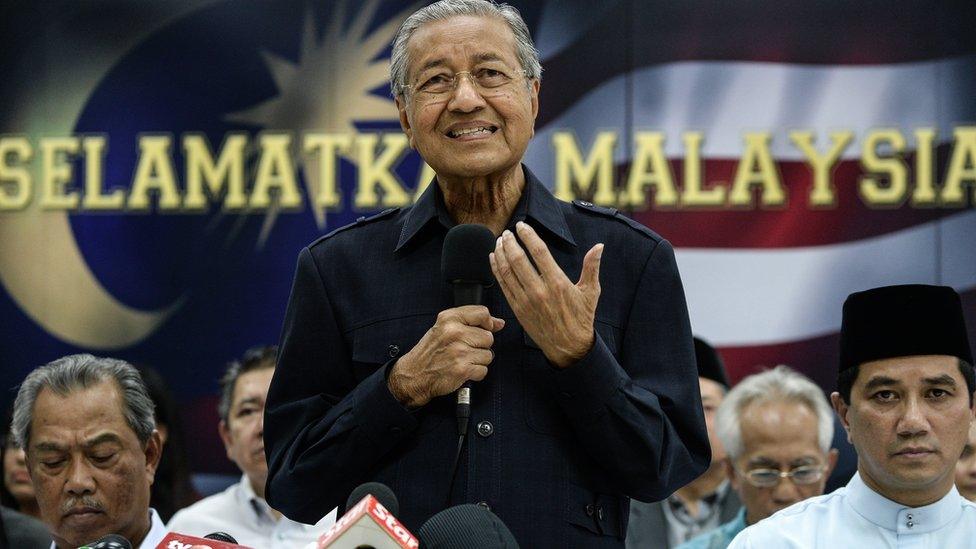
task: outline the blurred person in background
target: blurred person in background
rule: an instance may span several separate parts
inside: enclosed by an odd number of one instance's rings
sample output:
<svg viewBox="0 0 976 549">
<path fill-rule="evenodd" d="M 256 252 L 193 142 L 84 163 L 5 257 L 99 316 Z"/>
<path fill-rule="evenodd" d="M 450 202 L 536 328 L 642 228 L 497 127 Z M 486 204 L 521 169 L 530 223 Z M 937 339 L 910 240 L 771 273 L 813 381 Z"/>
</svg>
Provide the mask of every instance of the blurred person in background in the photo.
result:
<svg viewBox="0 0 976 549">
<path fill-rule="evenodd" d="M 34 491 L 26 465 L 25 455 L 22 449 L 17 445 L 13 434 L 10 430 L 11 411 L 8 411 L 3 420 L 0 454 L 2 466 L 2 474 L 3 482 L 0 488 L 0 504 L 8 508 L 16 510 L 24 514 L 40 519 L 40 514 Z"/>
<path fill-rule="evenodd" d="M 13 434 L 9 430 L 9 415 L 3 422 L 0 434 L 0 461 L 3 465 L 2 503 L 0 501 L 0 547 L 16 549 L 45 549 L 50 546 L 51 538 L 45 525 L 35 516 L 31 516 L 20 510 L 20 501 L 24 500 L 24 507 L 33 509 L 37 513 L 37 506 L 33 488 L 24 460 L 24 453 L 16 444 Z"/>
<path fill-rule="evenodd" d="M 313 542 L 335 522 L 335 509 L 313 527 L 292 521 L 268 505 L 264 497 L 268 471 L 264 448 L 263 433 L 265 401 L 276 365 L 277 347 L 267 346 L 252 349 L 246 352 L 241 360 L 230 363 L 220 382 L 221 394 L 218 406 L 219 422 L 218 430 L 228 456 L 244 473 L 239 481 L 221 492 L 205 498 L 177 512 L 167 526 L 171 531 L 198 536 L 219 532 L 230 533 L 240 544 L 261 549 L 289 549 Z"/>
<path fill-rule="evenodd" d="M 965 498 L 971 501 L 976 501 L 976 421 L 970 427 L 967 441 L 963 449 L 962 455 L 956 465 L 955 484 L 958 491 Z"/>
<path fill-rule="evenodd" d="M 746 377 L 727 394 L 716 415 L 716 430 L 728 457 L 724 463 L 725 471 L 744 505 L 735 517 L 712 531 L 701 535 L 680 546 L 681 549 L 725 549 L 741 530 L 797 502 L 823 493 L 826 480 L 836 463 L 838 451 L 831 449 L 834 426 L 832 410 L 822 390 L 807 378 L 785 366 L 778 366 L 772 370 Z"/>
<path fill-rule="evenodd" d="M 156 369 L 145 365 L 135 365 L 141 375 L 155 407 L 156 428 L 160 435 L 163 444 L 162 455 L 156 474 L 151 493 L 150 506 L 155 509 L 165 523 L 169 521 L 175 512 L 199 500 L 200 496 L 192 485 L 186 449 L 182 420 L 176 400 L 162 376 Z"/>
<path fill-rule="evenodd" d="M 627 548 L 672 548 L 700 534 L 714 529 L 735 517 L 741 507 L 738 495 L 731 488 L 726 475 L 725 464 L 725 451 L 715 428 L 715 414 L 729 388 L 729 382 L 722 359 L 714 348 L 702 339 L 694 336 L 694 344 L 702 403 L 711 451 L 712 459 L 709 469 L 697 479 L 677 490 L 672 496 L 661 502 L 646 503 L 634 500 L 631 505 L 626 542 Z"/>
</svg>

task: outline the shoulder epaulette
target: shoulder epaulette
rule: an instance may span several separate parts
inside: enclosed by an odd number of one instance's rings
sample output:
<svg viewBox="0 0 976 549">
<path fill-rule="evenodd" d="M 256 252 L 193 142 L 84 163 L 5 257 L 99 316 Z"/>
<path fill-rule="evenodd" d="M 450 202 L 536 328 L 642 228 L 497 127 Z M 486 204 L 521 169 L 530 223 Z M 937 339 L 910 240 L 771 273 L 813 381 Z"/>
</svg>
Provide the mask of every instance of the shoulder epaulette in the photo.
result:
<svg viewBox="0 0 976 549">
<path fill-rule="evenodd" d="M 621 212 L 617 208 L 609 207 L 599 206 L 587 201 L 579 200 L 575 200 L 571 203 L 576 207 L 583 210 L 619 220 L 641 233 L 652 238 L 659 239 L 660 237 L 649 228 Z"/>
<path fill-rule="evenodd" d="M 401 209 L 398 207 L 394 207 L 382 211 L 376 214 L 369 216 L 360 216 L 354 222 L 335 229 L 332 231 L 322 236 L 310 245 L 312 246 L 347 230 L 364 226 L 370 223 L 390 216 Z"/>
</svg>

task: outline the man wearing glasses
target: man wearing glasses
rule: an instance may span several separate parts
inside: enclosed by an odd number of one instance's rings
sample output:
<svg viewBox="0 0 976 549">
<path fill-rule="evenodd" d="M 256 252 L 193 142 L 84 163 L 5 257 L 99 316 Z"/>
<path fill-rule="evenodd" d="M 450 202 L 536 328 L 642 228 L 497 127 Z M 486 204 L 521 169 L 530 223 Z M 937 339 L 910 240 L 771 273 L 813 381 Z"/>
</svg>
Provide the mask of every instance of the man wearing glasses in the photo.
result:
<svg viewBox="0 0 976 549">
<path fill-rule="evenodd" d="M 973 401 L 974 381 L 971 353 L 959 296 L 950 287 L 915 285 L 880 287 L 850 295 L 843 306 L 838 391 L 831 395 L 832 403 L 858 454 L 858 471 L 846 486 L 826 495 L 794 505 L 741 532 L 729 546 L 735 548 L 873 547 L 976 548 L 976 504 L 963 498 L 954 486 L 956 463 L 963 450 L 974 415 Z"/>
<path fill-rule="evenodd" d="M 828 477 L 837 460 L 837 451 L 830 448 L 834 428 L 832 411 L 821 389 L 807 378 L 784 366 L 780 367 L 745 378 L 729 392 L 717 412 L 716 429 L 728 456 L 727 473 L 744 506 L 736 517 L 715 530 L 697 537 L 682 545 L 679 549 L 724 549 L 740 531 L 797 502 L 822 494 Z"/>
<path fill-rule="evenodd" d="M 402 129 L 437 177 L 412 207 L 389 211 L 328 235 L 301 251 L 266 411 L 265 438 L 269 466 L 268 503 L 294 519 L 312 523 L 344 500 L 358 484 L 372 480 L 389 484 L 401 502 L 401 518 L 412 530 L 446 506 L 475 502 L 499 515 L 524 547 L 623 547 L 630 498 L 658 501 L 702 474 L 710 462 L 686 303 L 672 248 L 666 240 L 613 209 L 560 201 L 521 163 L 538 114 L 541 67 L 526 24 L 513 7 L 480 0 L 443 0 L 414 12 L 399 29 L 391 53 L 391 81 Z M 499 238 L 489 258 L 496 283 L 484 291 L 483 305 L 453 306 L 450 287 L 438 275 L 447 230 L 460 223 L 481 223 Z M 465 381 L 472 380 L 470 429 L 459 448 L 454 393 Z"/>
</svg>

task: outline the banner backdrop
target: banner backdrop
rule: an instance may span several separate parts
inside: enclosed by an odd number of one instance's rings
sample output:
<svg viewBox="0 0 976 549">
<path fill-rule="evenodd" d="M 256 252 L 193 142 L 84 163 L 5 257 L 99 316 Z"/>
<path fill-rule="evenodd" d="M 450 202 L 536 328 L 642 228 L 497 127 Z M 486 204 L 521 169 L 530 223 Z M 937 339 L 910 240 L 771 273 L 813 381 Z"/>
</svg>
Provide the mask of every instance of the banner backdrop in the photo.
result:
<svg viewBox="0 0 976 549">
<path fill-rule="evenodd" d="M 215 384 L 224 365 L 254 345 L 276 343 L 298 251 L 320 235 L 379 209 L 408 206 L 433 176 L 402 136 L 387 81 L 390 42 L 400 22 L 421 3 L 385 1 L 116 1 L 7 4 L 0 12 L 0 356 L 0 385 L 10 390 L 34 367 L 65 354 L 85 351 L 152 365 L 166 376 L 195 426 L 191 448 L 211 448 L 193 457 L 197 471 L 224 467 L 215 430 Z M 580 198 L 624 210 L 675 244 L 695 331 L 721 349 L 733 379 L 778 363 L 790 364 L 832 389 L 841 305 L 847 293 L 879 285 L 913 282 L 951 285 L 963 294 L 971 335 L 976 333 L 976 117 L 976 6 L 971 2 L 797 2 L 603 1 L 512 1 L 523 13 L 536 39 L 544 68 L 536 133 L 524 162 L 563 199 Z"/>
</svg>

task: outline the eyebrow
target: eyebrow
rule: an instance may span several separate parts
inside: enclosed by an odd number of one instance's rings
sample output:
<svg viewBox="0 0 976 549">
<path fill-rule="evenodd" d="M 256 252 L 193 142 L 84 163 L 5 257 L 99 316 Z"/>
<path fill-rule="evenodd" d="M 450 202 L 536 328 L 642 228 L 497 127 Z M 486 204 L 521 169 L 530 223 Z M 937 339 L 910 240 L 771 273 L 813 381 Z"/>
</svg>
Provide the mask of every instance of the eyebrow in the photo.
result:
<svg viewBox="0 0 976 549">
<path fill-rule="evenodd" d="M 256 397 L 249 397 L 242 400 L 237 403 L 237 408 L 246 404 L 261 404 L 261 398 L 254 396 Z"/>
<path fill-rule="evenodd" d="M 924 378 L 923 382 L 930 385 L 947 385 L 952 387 L 956 387 L 956 382 L 950 375 L 946 374 L 941 375 L 936 377 L 928 378 Z"/>
<path fill-rule="evenodd" d="M 898 385 L 899 381 L 893 378 L 888 377 L 884 376 L 875 376 L 868 381 L 865 385 L 864 389 L 867 390 L 875 389 L 875 388 L 887 386 Z"/>
<path fill-rule="evenodd" d="M 418 74 L 430 69 L 448 64 L 446 58 L 437 58 L 427 62 L 419 69 Z M 488 52 L 485 52 L 474 55 L 475 62 L 496 61 L 504 61 L 501 57 L 496 54 Z"/>
<path fill-rule="evenodd" d="M 93 438 L 86 441 L 81 445 L 86 448 L 91 448 L 101 444 L 109 442 L 120 443 L 121 441 L 120 437 L 113 433 L 103 433 L 98 435 Z"/>
</svg>

